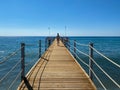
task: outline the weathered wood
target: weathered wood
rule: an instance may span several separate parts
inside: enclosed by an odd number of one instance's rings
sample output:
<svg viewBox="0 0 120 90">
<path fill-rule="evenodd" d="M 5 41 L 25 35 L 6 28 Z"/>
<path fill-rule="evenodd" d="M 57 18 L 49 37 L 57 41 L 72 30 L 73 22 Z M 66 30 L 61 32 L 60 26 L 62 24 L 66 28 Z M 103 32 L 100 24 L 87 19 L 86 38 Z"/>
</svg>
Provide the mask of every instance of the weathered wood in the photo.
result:
<svg viewBox="0 0 120 90">
<path fill-rule="evenodd" d="M 23 81 L 21 83 L 18 88 L 18 90 L 96 90 L 96 88 L 93 83 L 88 76 L 81 67 L 71 55 L 67 49 L 66 48 L 60 40 L 60 42 L 59 47 L 57 44 L 56 39 L 51 46 L 49 48 L 34 66 L 29 72 L 26 76 L 26 79 Z"/>
<path fill-rule="evenodd" d="M 41 40 L 39 40 L 39 59 L 41 56 Z"/>
<path fill-rule="evenodd" d="M 76 40 L 74 40 L 74 56 L 76 59 Z"/>
<path fill-rule="evenodd" d="M 89 76 L 91 79 L 92 81 L 93 79 L 93 75 L 91 69 L 93 69 L 93 61 L 90 59 L 93 58 L 93 49 L 90 47 L 93 47 L 93 43 L 90 43 L 89 48 L 89 56 L 92 58 L 89 58 Z"/>
<path fill-rule="evenodd" d="M 25 44 L 23 43 L 21 43 L 21 71 L 22 69 L 21 76 L 21 82 L 25 76 Z"/>
</svg>

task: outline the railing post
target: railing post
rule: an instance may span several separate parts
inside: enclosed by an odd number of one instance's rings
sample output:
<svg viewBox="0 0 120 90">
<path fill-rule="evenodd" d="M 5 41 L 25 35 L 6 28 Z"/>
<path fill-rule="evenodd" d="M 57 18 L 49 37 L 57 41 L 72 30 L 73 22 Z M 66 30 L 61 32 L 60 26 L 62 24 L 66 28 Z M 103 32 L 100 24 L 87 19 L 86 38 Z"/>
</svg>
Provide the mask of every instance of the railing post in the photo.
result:
<svg viewBox="0 0 120 90">
<path fill-rule="evenodd" d="M 65 47 L 67 47 L 67 46 L 66 43 L 67 45 L 67 40 L 65 36 Z"/>
<path fill-rule="evenodd" d="M 93 77 L 91 69 L 93 69 L 93 63 L 91 59 L 92 57 L 93 59 L 93 49 L 90 47 L 93 47 L 93 43 L 90 43 L 89 46 L 89 76 L 91 79 L 92 81 Z"/>
<path fill-rule="evenodd" d="M 63 36 L 63 43 L 65 46 L 65 38 Z"/>
<path fill-rule="evenodd" d="M 45 52 L 47 49 L 47 37 L 45 40 Z"/>
<path fill-rule="evenodd" d="M 68 40 L 68 46 L 67 44 L 68 47 L 69 52 L 70 50 L 70 40 Z"/>
<path fill-rule="evenodd" d="M 48 48 L 50 46 L 51 42 L 50 37 L 48 40 Z"/>
<path fill-rule="evenodd" d="M 76 59 L 76 40 L 74 40 L 74 56 Z"/>
<path fill-rule="evenodd" d="M 25 75 L 25 44 L 23 43 L 21 43 L 21 71 L 22 69 L 21 76 L 21 81 L 24 79 Z"/>
<path fill-rule="evenodd" d="M 41 40 L 39 40 L 39 59 L 41 56 Z"/>
<path fill-rule="evenodd" d="M 61 37 L 62 42 L 63 44 L 63 37 Z"/>
</svg>

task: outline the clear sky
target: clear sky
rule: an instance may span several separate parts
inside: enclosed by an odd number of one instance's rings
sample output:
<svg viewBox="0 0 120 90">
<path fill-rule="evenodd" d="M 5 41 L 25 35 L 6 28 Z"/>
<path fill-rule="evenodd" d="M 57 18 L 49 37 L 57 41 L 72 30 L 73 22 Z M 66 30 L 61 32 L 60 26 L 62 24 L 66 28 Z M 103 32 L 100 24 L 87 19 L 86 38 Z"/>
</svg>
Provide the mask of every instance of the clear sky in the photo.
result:
<svg viewBox="0 0 120 90">
<path fill-rule="evenodd" d="M 82 36 L 120 36 L 120 0 L 0 0 L 0 36 L 35 36 L 54 35 L 58 32 L 62 35 Z M 65 29 L 66 26 L 66 31 Z"/>
</svg>

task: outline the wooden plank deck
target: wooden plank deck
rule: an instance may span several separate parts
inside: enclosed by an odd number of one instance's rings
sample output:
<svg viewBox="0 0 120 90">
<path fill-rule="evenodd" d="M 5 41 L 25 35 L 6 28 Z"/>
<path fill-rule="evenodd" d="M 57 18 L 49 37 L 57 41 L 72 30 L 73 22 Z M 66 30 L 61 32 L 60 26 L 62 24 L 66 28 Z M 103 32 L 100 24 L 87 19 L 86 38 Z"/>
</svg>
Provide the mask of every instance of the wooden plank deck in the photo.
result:
<svg viewBox="0 0 120 90">
<path fill-rule="evenodd" d="M 22 81 L 17 90 L 96 90 L 96 88 L 92 82 L 84 71 L 81 67 L 71 55 L 68 50 L 64 47 L 63 43 L 60 40 L 60 45 L 58 46 L 55 38 L 55 41 L 53 43 L 39 60 L 33 67 L 26 76 L 26 78 Z"/>
</svg>

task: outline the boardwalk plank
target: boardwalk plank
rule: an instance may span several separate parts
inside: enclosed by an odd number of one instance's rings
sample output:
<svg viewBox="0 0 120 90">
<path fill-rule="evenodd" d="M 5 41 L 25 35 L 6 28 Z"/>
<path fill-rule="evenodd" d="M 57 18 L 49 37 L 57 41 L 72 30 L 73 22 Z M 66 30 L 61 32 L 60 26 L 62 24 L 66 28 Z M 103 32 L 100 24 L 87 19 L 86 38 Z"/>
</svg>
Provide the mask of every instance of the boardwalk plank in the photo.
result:
<svg viewBox="0 0 120 90">
<path fill-rule="evenodd" d="M 96 88 L 92 82 L 83 70 L 78 64 L 75 60 L 70 54 L 66 48 L 64 46 L 62 42 L 61 41 L 59 46 L 57 46 L 56 41 L 56 39 L 50 47 L 44 54 L 41 58 L 39 62 L 33 67 L 27 75 L 26 78 L 26 80 L 22 81 L 17 90 L 96 90 Z"/>
</svg>

